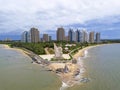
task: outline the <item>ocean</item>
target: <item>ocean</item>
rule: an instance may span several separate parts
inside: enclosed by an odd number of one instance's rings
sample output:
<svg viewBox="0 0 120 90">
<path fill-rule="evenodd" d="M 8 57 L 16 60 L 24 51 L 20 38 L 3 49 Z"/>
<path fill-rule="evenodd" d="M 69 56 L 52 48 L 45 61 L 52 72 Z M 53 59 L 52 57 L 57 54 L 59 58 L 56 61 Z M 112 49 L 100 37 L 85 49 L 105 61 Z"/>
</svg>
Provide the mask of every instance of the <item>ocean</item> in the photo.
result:
<svg viewBox="0 0 120 90">
<path fill-rule="evenodd" d="M 77 85 L 73 87 L 66 89 L 67 90 L 120 90 L 120 84 L 119 86 L 120 82 L 120 44 L 108 44 L 110 45 L 97 46 L 99 47 L 92 48 L 87 51 L 88 52 L 85 58 L 83 58 L 83 61 L 86 68 L 86 75 L 89 79 L 90 77 L 90 82 L 81 84 L 82 85 Z"/>
<path fill-rule="evenodd" d="M 59 78 L 55 73 L 46 71 L 47 70 L 39 65 L 31 63 L 32 59 L 18 51 L 10 49 L 6 49 L 2 46 L 4 45 L 0 45 L 0 90 L 60 90 L 60 88 L 62 84 Z M 89 82 L 85 82 L 79 85 L 76 85 L 72 87 L 65 88 L 65 89 L 66 90 L 120 90 L 120 84 L 119 86 L 120 80 L 120 44 L 111 44 L 107 45 L 104 45 L 89 49 L 90 50 L 86 51 L 86 54 L 84 58 L 80 58 L 83 60 L 85 66 L 86 72 L 86 77 L 89 78 L 90 78 L 90 81 Z M 62 89 L 63 90 L 64 90 L 64 88 Z"/>
<path fill-rule="evenodd" d="M 54 73 L 47 71 L 46 70 L 46 69 L 37 64 L 33 64 L 31 63 L 32 59 L 18 51 L 10 49 L 5 49 L 3 45 L 0 45 L 0 90 L 59 90 L 61 86 L 61 84 L 62 84 L 60 80 L 55 74 L 56 73 Z"/>
</svg>

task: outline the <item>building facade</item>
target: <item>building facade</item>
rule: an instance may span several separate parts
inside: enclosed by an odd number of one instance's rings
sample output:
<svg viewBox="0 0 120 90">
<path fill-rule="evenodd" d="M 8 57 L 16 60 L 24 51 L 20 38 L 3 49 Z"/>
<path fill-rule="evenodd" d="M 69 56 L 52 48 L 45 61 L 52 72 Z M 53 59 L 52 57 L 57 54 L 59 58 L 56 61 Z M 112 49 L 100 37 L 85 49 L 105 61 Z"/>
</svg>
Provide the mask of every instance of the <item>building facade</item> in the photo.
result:
<svg viewBox="0 0 120 90">
<path fill-rule="evenodd" d="M 68 41 L 72 42 L 73 38 L 72 40 L 73 36 L 73 30 L 71 28 L 68 32 Z"/>
<path fill-rule="evenodd" d="M 89 36 L 87 31 L 85 30 L 83 30 L 83 42 L 89 42 Z"/>
<path fill-rule="evenodd" d="M 52 41 L 52 36 L 49 36 L 49 41 Z"/>
<path fill-rule="evenodd" d="M 89 35 L 89 41 L 90 43 L 94 43 L 94 32 L 90 32 Z"/>
<path fill-rule="evenodd" d="M 100 33 L 98 31 L 96 34 L 96 42 L 99 43 L 100 43 Z"/>
<path fill-rule="evenodd" d="M 31 34 L 29 30 L 27 37 L 29 43 L 31 43 Z"/>
<path fill-rule="evenodd" d="M 76 42 L 80 42 L 80 34 L 81 36 L 80 31 L 81 30 L 77 30 L 76 33 Z"/>
<path fill-rule="evenodd" d="M 65 31 L 63 27 L 59 28 L 57 30 L 57 41 L 64 41 L 65 37 Z"/>
<path fill-rule="evenodd" d="M 22 34 L 21 42 L 28 42 L 28 32 L 26 31 L 25 30 Z"/>
<path fill-rule="evenodd" d="M 44 42 L 48 42 L 49 40 L 49 35 L 47 34 L 43 34 L 43 40 Z"/>
<path fill-rule="evenodd" d="M 28 36 L 29 38 L 29 42 L 36 43 L 40 41 L 40 37 L 39 32 L 37 28 L 31 28 L 31 29 Z"/>
<path fill-rule="evenodd" d="M 76 40 L 76 32 L 73 31 L 73 29 L 70 29 L 68 33 L 68 40 L 71 42 L 75 42 Z"/>
<path fill-rule="evenodd" d="M 71 41 L 76 42 L 76 32 L 73 31 L 73 40 Z"/>
<path fill-rule="evenodd" d="M 80 42 L 83 43 L 84 41 L 84 34 L 83 30 L 80 30 Z"/>
</svg>

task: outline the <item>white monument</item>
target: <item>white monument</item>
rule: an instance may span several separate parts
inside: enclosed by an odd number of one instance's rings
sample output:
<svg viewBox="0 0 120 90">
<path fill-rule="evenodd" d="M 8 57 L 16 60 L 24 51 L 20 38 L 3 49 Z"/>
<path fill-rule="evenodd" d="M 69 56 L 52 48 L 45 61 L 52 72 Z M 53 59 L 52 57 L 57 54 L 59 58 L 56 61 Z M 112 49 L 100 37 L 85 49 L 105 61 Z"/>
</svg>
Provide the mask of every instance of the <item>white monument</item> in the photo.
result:
<svg viewBox="0 0 120 90">
<path fill-rule="evenodd" d="M 55 43 L 54 42 L 54 46 L 55 58 L 58 59 L 63 59 L 62 54 L 63 56 L 62 47 L 57 47 Z"/>
</svg>

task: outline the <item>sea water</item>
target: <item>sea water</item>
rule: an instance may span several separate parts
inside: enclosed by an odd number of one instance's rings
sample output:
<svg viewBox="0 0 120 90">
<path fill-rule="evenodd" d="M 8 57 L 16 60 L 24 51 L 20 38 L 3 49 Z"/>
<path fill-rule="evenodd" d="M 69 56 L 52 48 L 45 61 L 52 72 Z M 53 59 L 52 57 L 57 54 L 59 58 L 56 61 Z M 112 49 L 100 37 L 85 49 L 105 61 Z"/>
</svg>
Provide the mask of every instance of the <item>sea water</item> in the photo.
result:
<svg viewBox="0 0 120 90">
<path fill-rule="evenodd" d="M 32 59 L 18 51 L 10 49 L 5 49 L 3 45 L 0 45 L 0 90 L 59 90 L 62 84 L 62 83 L 56 74 L 48 71 L 44 68 L 43 69 L 40 65 L 36 64 L 33 64 L 31 63 Z"/>
<path fill-rule="evenodd" d="M 90 82 L 84 83 L 80 85 L 76 85 L 72 87 L 65 89 L 68 90 L 120 90 L 120 44 L 111 44 L 107 45 L 104 45 L 93 48 L 92 47 L 89 51 L 88 49 L 87 57 L 83 59 L 84 63 L 84 64 L 86 67 L 87 72 L 86 75 L 89 79 L 90 77 Z"/>
<path fill-rule="evenodd" d="M 85 68 L 86 76 L 88 78 L 90 78 L 90 81 L 82 84 L 71 87 L 67 86 L 63 81 L 63 86 L 62 83 L 56 74 L 51 72 L 46 71 L 46 69 L 36 64 L 32 64 L 31 62 L 32 60 L 27 56 L 26 56 L 18 51 L 10 49 L 5 49 L 3 45 L 0 45 L 0 90 L 120 90 L 120 48 L 120 44 L 112 44 L 110 45 L 104 45 L 89 49 L 89 50 L 84 52 L 86 53 L 85 57 L 81 58 L 78 59 L 82 60 L 81 59 L 83 60 L 83 64 Z"/>
</svg>

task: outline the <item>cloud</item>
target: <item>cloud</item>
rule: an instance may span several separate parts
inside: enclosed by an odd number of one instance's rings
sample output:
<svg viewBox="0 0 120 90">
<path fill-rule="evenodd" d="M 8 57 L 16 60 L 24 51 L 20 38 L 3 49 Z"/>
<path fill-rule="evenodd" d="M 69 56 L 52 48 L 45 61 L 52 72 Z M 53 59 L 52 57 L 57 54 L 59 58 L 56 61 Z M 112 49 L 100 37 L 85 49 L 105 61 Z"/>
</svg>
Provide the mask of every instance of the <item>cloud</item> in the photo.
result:
<svg viewBox="0 0 120 90">
<path fill-rule="evenodd" d="M 72 27 L 77 27 L 77 26 L 90 29 L 102 30 L 106 28 L 104 27 L 109 28 L 105 26 L 106 25 L 111 26 L 110 28 L 115 28 L 115 24 L 119 23 L 120 17 L 114 17 L 120 15 L 120 13 L 118 10 L 119 7 L 120 9 L 120 4 L 119 0 L 76 0 L 28 0 L 0 0 L 0 33 L 7 32 L 15 31 L 16 30 L 19 32 L 21 32 L 25 30 L 29 30 L 32 26 L 39 28 L 40 31 L 43 32 L 50 30 L 56 30 L 57 27 L 62 26 L 68 26 L 72 25 L 74 26 Z M 104 19 L 108 16 L 108 20 Z M 119 26 L 116 27 L 119 28 Z M 76 26 L 73 25 L 75 25 L 76 23 Z"/>
<path fill-rule="evenodd" d="M 76 29 L 79 28 L 82 30 L 83 29 L 87 29 L 88 32 L 93 31 L 102 33 L 101 34 L 102 39 L 119 39 L 120 37 L 120 16 L 108 16 L 110 17 L 106 17 L 90 20 L 85 22 L 84 24 L 76 23 L 64 26 L 64 27 L 68 28 L 65 30 L 67 30 L 71 27 L 72 29 L 73 27 L 75 31 Z"/>
</svg>

